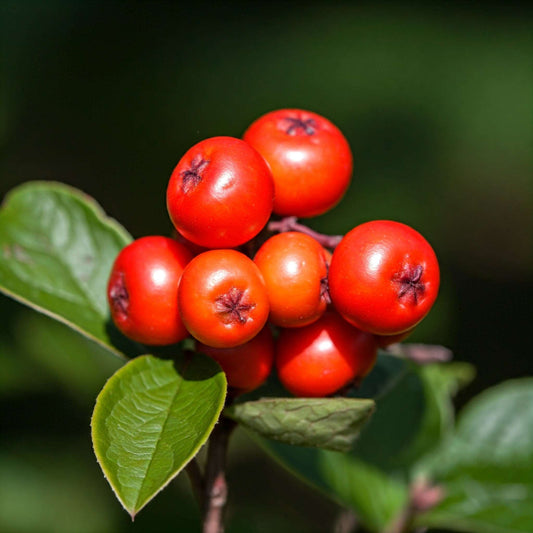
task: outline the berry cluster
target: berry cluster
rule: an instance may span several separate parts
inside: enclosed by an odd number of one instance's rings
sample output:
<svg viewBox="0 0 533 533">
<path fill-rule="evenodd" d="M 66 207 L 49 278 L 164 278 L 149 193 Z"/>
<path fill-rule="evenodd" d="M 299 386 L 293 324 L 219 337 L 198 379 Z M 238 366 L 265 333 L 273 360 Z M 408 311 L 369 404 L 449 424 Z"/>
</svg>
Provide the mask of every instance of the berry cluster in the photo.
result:
<svg viewBox="0 0 533 533">
<path fill-rule="evenodd" d="M 177 232 L 175 238 L 156 236 L 140 238 L 122 250 L 115 261 L 108 284 L 108 299 L 114 324 L 130 339 L 149 345 L 165 345 L 179 342 L 191 335 L 196 341 L 196 350 L 215 358 L 226 374 L 229 385 L 237 392 L 251 391 L 265 381 L 274 363 L 282 384 L 296 396 L 328 396 L 367 374 L 375 362 L 378 348 L 404 339 L 429 311 L 436 298 L 439 284 L 439 266 L 432 248 L 420 234 L 408 226 L 394 221 L 371 221 L 355 227 L 343 239 L 319 235 L 298 223 L 296 217 L 311 217 L 326 212 L 339 202 L 349 185 L 352 173 L 352 154 L 347 141 L 338 128 L 322 116 L 302 110 L 286 109 L 268 113 L 254 122 L 241 138 L 215 137 L 204 140 L 188 150 L 173 171 L 167 189 L 167 209 Z"/>
</svg>

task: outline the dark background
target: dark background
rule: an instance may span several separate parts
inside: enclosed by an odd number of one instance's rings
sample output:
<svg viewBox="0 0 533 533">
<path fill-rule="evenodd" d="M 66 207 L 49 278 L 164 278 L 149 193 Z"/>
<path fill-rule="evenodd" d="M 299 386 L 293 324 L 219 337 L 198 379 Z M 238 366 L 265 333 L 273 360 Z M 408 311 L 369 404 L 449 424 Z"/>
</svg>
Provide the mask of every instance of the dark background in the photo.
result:
<svg viewBox="0 0 533 533">
<path fill-rule="evenodd" d="M 323 232 L 344 233 L 363 220 L 393 218 L 416 227 L 433 244 L 442 265 L 442 290 L 434 310 L 413 335 L 413 341 L 441 343 L 453 349 L 456 359 L 476 364 L 478 379 L 458 398 L 459 406 L 484 388 L 510 378 L 533 373 L 528 336 L 532 324 L 533 204 L 533 10 L 511 3 L 476 6 L 451 3 L 396 4 L 341 2 L 192 2 L 188 5 L 162 2 L 0 2 L 0 198 L 15 185 L 30 180 L 59 180 L 82 189 L 93 196 L 136 237 L 171 231 L 165 205 L 166 180 L 182 154 L 197 141 L 215 135 L 240 136 L 251 121 L 269 110 L 297 106 L 325 115 L 342 128 L 356 157 L 354 178 L 348 194 L 336 209 L 308 223 Z M 2 297 L 0 301 L 0 531 L 22 532 L 196 531 L 197 515 L 185 479 L 165 490 L 131 523 L 103 479 L 92 453 L 87 427 L 96 395 L 118 362 L 69 331 Z M 229 475 L 231 490 L 228 532 L 329 532 L 340 509 L 286 474 L 240 433 L 232 449 Z"/>
</svg>

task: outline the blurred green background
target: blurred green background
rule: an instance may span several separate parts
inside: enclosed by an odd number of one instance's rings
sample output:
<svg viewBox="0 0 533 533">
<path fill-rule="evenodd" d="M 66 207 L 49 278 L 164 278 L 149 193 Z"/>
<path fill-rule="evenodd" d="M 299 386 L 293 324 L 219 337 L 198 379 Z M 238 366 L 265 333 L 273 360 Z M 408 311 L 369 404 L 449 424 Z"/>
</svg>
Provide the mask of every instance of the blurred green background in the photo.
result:
<svg viewBox="0 0 533 533">
<path fill-rule="evenodd" d="M 442 291 L 434 310 L 412 336 L 413 341 L 441 343 L 453 349 L 457 359 L 475 363 L 479 377 L 458 399 L 460 405 L 481 390 L 507 378 L 533 374 L 527 336 L 533 316 L 533 9 L 510 2 L 473 7 L 453 3 L 257 2 L 151 2 L 5 1 L 0 2 L 0 198 L 12 187 L 29 180 L 59 180 L 80 188 L 93 196 L 136 237 L 171 231 L 165 205 L 166 182 L 179 158 L 195 142 L 214 135 L 240 136 L 251 121 L 273 108 L 300 107 L 326 115 L 342 129 L 354 150 L 355 174 L 349 193 L 335 210 L 309 222 L 324 232 L 343 233 L 367 219 L 388 218 L 414 225 L 433 245 L 442 264 Z M 0 530 L 8 532 L 196 531 L 198 515 L 184 478 L 165 490 L 131 523 L 104 480 L 92 452 L 88 428 L 95 396 L 119 362 L 68 330 L 2 297 L 0 301 Z M 239 433 L 231 450 L 229 477 L 231 488 L 228 532 L 330 532 L 340 508 L 291 478 Z"/>
</svg>

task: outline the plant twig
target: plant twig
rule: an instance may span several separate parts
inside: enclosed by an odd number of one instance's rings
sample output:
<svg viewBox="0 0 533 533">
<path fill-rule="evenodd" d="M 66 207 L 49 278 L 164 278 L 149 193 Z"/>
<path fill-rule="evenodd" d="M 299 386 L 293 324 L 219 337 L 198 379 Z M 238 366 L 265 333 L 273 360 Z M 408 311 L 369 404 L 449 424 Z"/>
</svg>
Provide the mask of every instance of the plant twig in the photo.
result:
<svg viewBox="0 0 533 533">
<path fill-rule="evenodd" d="M 226 417 L 222 417 L 215 427 L 210 437 L 206 463 L 204 496 L 203 503 L 203 533 L 223 533 L 224 529 L 223 522 L 223 515 L 227 499 L 228 492 L 225 474 L 226 458 L 229 439 L 232 431 L 237 424 Z"/>
<path fill-rule="evenodd" d="M 423 344 L 403 343 L 399 344 L 393 344 L 387 347 L 387 351 L 391 353 L 411 360 L 421 365 L 438 362 L 449 362 L 453 357 L 452 351 L 443 346 Z"/>
<path fill-rule="evenodd" d="M 271 221 L 268 225 L 268 230 L 272 232 L 279 232 L 279 233 L 291 231 L 297 231 L 309 235 L 319 242 L 324 248 L 333 249 L 339 244 L 343 237 L 342 235 L 332 235 L 332 236 L 319 233 L 302 224 L 298 223 L 297 217 L 293 216 L 285 217 L 278 221 Z"/>
<path fill-rule="evenodd" d="M 415 518 L 419 514 L 429 510 L 438 504 L 444 497 L 444 490 L 441 486 L 432 484 L 424 477 L 414 481 L 410 487 L 409 494 L 409 499 L 405 507 L 391 525 L 386 529 L 385 533 L 407 533 L 412 530 Z M 426 530 L 423 528 L 416 531 L 421 533 Z"/>
<path fill-rule="evenodd" d="M 343 509 L 338 516 L 334 526 L 334 533 L 356 533 L 358 525 L 358 520 L 356 515 L 353 510 L 349 509 Z"/>
</svg>

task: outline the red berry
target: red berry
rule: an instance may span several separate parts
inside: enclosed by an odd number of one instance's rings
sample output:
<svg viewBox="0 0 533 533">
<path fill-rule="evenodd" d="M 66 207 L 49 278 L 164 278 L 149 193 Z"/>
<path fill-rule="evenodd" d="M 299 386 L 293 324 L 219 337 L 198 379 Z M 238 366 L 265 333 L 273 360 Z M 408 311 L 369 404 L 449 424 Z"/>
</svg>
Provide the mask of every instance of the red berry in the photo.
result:
<svg viewBox="0 0 533 533">
<path fill-rule="evenodd" d="M 172 239 L 160 236 L 148 236 L 136 240 L 124 248 L 116 258 L 109 279 L 107 293 L 112 318 L 118 329 L 126 336 L 138 342 L 150 345 L 163 345 L 176 343 L 189 336 L 179 316 L 177 295 L 180 278 L 185 267 L 192 258 L 191 252 L 184 246 Z"/>
<path fill-rule="evenodd" d="M 242 140 L 230 137 L 213 137 L 200 142 L 187 151 L 172 173 L 167 190 L 167 206 L 170 217 L 177 230 L 187 239 L 201 246 L 209 248 L 231 248 L 243 244 L 258 234 L 268 221 L 272 211 L 274 191 L 274 186 L 271 173 L 266 163 L 259 153 Z"/>
<path fill-rule="evenodd" d="M 272 367 L 274 355 L 274 341 L 270 330 L 267 325 L 261 332 L 248 342 L 232 348 L 214 348 L 198 342 L 196 344 L 196 351 L 206 354 L 217 361 L 226 375 L 228 385 L 240 393 L 248 392 L 257 388 L 264 382 L 270 373 Z"/>
<path fill-rule="evenodd" d="M 316 240 L 309 236 L 299 232 L 285 232 L 272 237 L 263 244 L 256 254 L 254 260 L 263 276 L 266 286 L 270 304 L 270 321 L 276 325 L 286 327 L 299 327 L 311 323 L 319 318 L 325 311 L 327 304 L 327 275 L 328 269 L 326 257 L 326 252 Z"/>
<path fill-rule="evenodd" d="M 335 311 L 327 311 L 322 317 L 312 324 L 299 328 L 283 329 L 278 337 L 276 356 L 276 365 L 279 378 L 285 388 L 295 395 L 305 397 L 324 397 L 332 394 L 348 384 L 357 377 L 362 377 L 370 371 L 377 357 L 377 345 L 373 335 L 359 330 L 346 322 Z"/>
<path fill-rule="evenodd" d="M 439 287 L 439 268 L 436 256 L 430 245 L 417 231 L 402 223 L 381 220 L 368 222 L 353 229 L 346 235 L 334 251 L 329 272 L 329 286 L 332 302 L 345 319 L 361 329 L 379 335 L 396 335 L 413 328 L 426 316 L 436 299 Z"/>
<path fill-rule="evenodd" d="M 267 292 L 260 272 L 252 260 L 243 254 L 234 250 L 211 250 L 200 254 L 191 261 L 183 273 L 178 292 L 178 303 L 183 322 L 191 335 L 204 344 L 219 348 L 228 348 L 242 344 L 252 339 L 264 326 L 268 318 L 269 308 Z"/>
<path fill-rule="evenodd" d="M 297 109 L 283 109 L 268 113 L 252 123 L 244 134 L 243 139 L 257 150 L 266 160 L 270 166 L 275 184 L 274 212 L 280 215 L 294 215 L 300 217 L 310 217 L 324 213 L 338 203 L 348 188 L 352 176 L 353 162 L 351 150 L 347 141 L 338 128 L 325 118 L 315 113 Z"/>
</svg>

